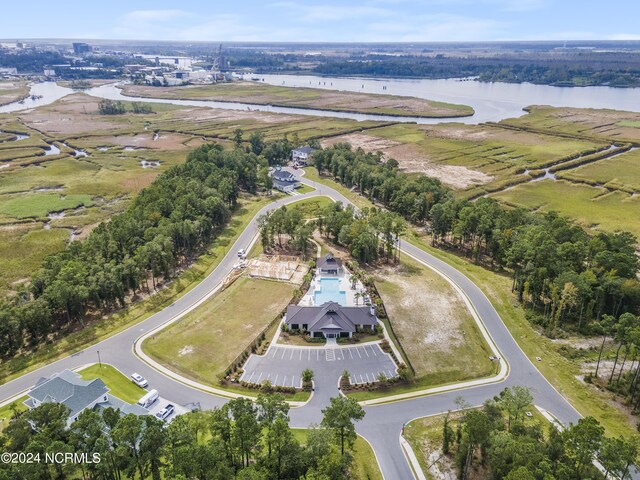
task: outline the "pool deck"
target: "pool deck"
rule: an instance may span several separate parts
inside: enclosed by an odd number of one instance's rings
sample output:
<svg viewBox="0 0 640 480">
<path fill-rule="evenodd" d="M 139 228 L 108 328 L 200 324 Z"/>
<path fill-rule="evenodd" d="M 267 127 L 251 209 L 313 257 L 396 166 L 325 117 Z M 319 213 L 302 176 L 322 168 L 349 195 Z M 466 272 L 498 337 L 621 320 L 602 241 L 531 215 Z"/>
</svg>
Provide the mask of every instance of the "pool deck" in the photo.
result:
<svg viewBox="0 0 640 480">
<path fill-rule="evenodd" d="M 317 271 L 309 289 L 302 298 L 299 303 L 300 306 L 315 306 L 315 291 L 320 289 L 320 280 L 323 278 L 335 278 L 339 279 L 339 290 L 344 292 L 346 302 L 344 306 L 360 306 L 364 305 L 364 301 L 362 297 L 358 297 L 357 303 L 355 295 L 357 292 L 362 293 L 365 291 L 364 287 L 360 281 L 356 282 L 355 289 L 351 289 L 351 284 L 349 280 L 350 273 L 344 269 L 343 273 L 337 276 L 320 276 Z"/>
</svg>

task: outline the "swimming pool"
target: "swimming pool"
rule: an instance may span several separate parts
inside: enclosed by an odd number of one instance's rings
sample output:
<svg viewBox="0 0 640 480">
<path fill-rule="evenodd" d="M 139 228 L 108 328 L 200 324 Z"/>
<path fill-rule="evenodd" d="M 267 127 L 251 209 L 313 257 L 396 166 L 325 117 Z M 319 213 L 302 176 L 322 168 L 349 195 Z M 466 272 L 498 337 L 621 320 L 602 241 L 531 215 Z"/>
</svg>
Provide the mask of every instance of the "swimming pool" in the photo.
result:
<svg viewBox="0 0 640 480">
<path fill-rule="evenodd" d="M 314 305 L 320 305 L 331 301 L 339 303 L 341 305 L 346 305 L 346 292 L 340 289 L 340 280 L 337 278 L 320 278 L 318 281 L 320 287 L 314 291 Z"/>
</svg>

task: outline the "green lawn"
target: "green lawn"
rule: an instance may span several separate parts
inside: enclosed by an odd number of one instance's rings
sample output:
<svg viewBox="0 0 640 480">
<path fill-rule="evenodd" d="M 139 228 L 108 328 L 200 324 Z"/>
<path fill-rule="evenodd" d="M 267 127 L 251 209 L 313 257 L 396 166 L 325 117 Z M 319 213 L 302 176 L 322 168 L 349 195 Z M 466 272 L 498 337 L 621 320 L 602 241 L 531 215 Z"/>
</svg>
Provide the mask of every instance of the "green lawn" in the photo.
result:
<svg viewBox="0 0 640 480">
<path fill-rule="evenodd" d="M 0 382 L 5 382 L 38 368 L 57 359 L 62 358 L 81 350 L 144 320 L 150 316 L 165 308 L 201 282 L 220 262 L 231 246 L 260 209 L 278 196 L 271 197 L 250 197 L 241 199 L 239 208 L 235 212 L 229 224 L 213 242 L 211 247 L 197 261 L 169 286 L 148 299 L 114 314 L 103 320 L 93 323 L 82 330 L 68 335 L 49 345 L 41 347 L 36 353 L 18 355 L 0 365 Z"/>
<path fill-rule="evenodd" d="M 214 386 L 219 386 L 218 381 L 232 362 L 256 337 L 273 320 L 281 313 L 291 299 L 296 286 L 289 283 L 242 277 L 223 291 L 217 294 L 177 322 L 145 341 L 143 347 L 147 353 L 157 361 L 190 378 Z"/>
<path fill-rule="evenodd" d="M 110 389 L 109 393 L 131 404 L 135 404 L 140 398 L 146 394 L 146 390 L 134 384 L 131 379 L 111 365 L 105 364 L 95 364 L 81 370 L 78 372 L 84 380 L 91 380 L 97 378 L 101 378 L 106 385 Z"/>
<path fill-rule="evenodd" d="M 23 404 L 24 401 L 28 399 L 26 395 L 5 406 L 0 407 L 0 435 L 4 429 L 10 421 L 13 415 L 12 404 L 15 405 L 18 412 L 26 411 L 27 409 L 26 405 Z"/>
<path fill-rule="evenodd" d="M 304 178 L 317 182 L 325 184 L 336 190 L 360 208 L 371 207 L 373 204 L 368 200 L 357 193 L 332 180 L 332 177 L 320 177 L 316 168 L 312 166 L 305 168 Z"/>
<path fill-rule="evenodd" d="M 307 185 L 303 185 L 298 189 L 296 189 L 296 192 L 300 194 L 303 194 L 311 192 L 315 190 L 315 189 Z"/>
<path fill-rule="evenodd" d="M 294 208 L 301 211 L 303 215 L 303 217 L 308 219 L 315 218 L 319 215 L 321 210 L 333 202 L 330 198 L 326 197 L 322 197 L 318 198 L 312 198 L 299 201 L 292 205 L 286 208 Z"/>
<path fill-rule="evenodd" d="M 384 480 L 373 451 L 368 442 L 363 437 L 358 436 L 354 445 L 354 449 L 353 453 L 354 457 L 351 473 L 349 478 L 353 480 Z M 294 436 L 303 446 L 306 442 L 309 429 L 292 429 Z"/>
<path fill-rule="evenodd" d="M 46 216 L 49 212 L 59 212 L 77 208 L 81 206 L 90 207 L 93 203 L 89 195 L 62 195 L 55 193 L 48 194 L 20 195 L 4 201 L 0 200 L 0 212 L 7 215 L 18 218 L 37 218 Z"/>
</svg>

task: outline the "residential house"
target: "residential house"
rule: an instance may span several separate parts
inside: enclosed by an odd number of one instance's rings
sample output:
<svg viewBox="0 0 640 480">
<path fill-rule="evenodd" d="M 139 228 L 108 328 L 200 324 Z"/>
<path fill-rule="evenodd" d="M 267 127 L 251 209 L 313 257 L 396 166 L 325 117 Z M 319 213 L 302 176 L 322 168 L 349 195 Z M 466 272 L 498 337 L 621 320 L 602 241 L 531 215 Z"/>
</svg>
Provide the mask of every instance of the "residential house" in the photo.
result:
<svg viewBox="0 0 640 480">
<path fill-rule="evenodd" d="M 343 271 L 342 262 L 341 260 L 334 257 L 332 253 L 328 253 L 318 261 L 317 264 L 317 268 L 319 272 L 320 276 L 336 276 L 342 274 Z"/>
<path fill-rule="evenodd" d="M 374 308 L 370 306 L 342 306 L 335 302 L 328 302 L 319 306 L 308 306 L 288 305 L 284 322 L 291 330 L 303 330 L 308 331 L 311 337 L 323 337 L 327 338 L 350 337 L 357 331 L 366 330 L 374 331 L 377 324 L 377 319 Z"/>
<path fill-rule="evenodd" d="M 300 147 L 292 150 L 292 160 L 295 165 L 302 166 L 306 166 L 310 164 L 311 160 L 311 154 L 317 149 L 307 146 L 303 146 L 305 147 Z"/>
<path fill-rule="evenodd" d="M 300 187 L 300 183 L 296 177 L 291 173 L 280 169 L 276 169 L 272 175 L 274 188 L 285 193 L 292 193 L 295 189 Z"/>
<path fill-rule="evenodd" d="M 65 370 L 48 378 L 42 377 L 28 393 L 28 398 L 24 403 L 28 408 L 32 409 L 49 402 L 61 403 L 67 406 L 70 411 L 67 421 L 67 427 L 77 420 L 80 413 L 87 409 L 101 409 L 109 407 L 119 408 L 123 414 L 133 413 L 137 415 L 147 415 L 148 411 L 137 405 L 131 405 L 116 397 L 109 394 L 109 390 L 101 379 L 83 380 L 80 375 L 70 370 Z"/>
</svg>

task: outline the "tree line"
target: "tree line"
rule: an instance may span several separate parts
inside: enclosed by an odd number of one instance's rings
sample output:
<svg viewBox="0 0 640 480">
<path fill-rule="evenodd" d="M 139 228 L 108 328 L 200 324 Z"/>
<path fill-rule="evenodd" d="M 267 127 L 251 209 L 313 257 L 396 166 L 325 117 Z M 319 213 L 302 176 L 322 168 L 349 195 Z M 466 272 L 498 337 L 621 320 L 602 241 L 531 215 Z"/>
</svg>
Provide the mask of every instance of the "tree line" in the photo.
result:
<svg viewBox="0 0 640 480">
<path fill-rule="evenodd" d="M 115 101 L 108 99 L 102 99 L 98 105 L 98 112 L 102 115 L 121 115 L 127 113 L 128 111 L 124 103 L 120 101 Z M 144 103 L 132 102 L 131 105 L 131 112 L 135 114 L 148 114 L 154 112 L 150 105 Z"/>
<path fill-rule="evenodd" d="M 465 410 L 460 419 L 454 421 L 449 413 L 445 416 L 442 427 L 442 453 L 455 462 L 461 479 L 477 476 L 479 471 L 486 478 L 514 480 L 538 480 L 555 479 L 570 480 L 608 478 L 624 479 L 629 478 L 631 466 L 637 463 L 640 450 L 640 438 L 605 437 L 603 427 L 592 417 L 585 417 L 561 431 L 551 423 L 546 433 L 539 422 L 526 422 L 526 409 L 530 407 L 532 397 L 527 388 L 517 386 L 505 390 L 498 396 L 484 403 L 481 409 Z M 605 472 L 600 471 L 594 464 L 597 459 Z"/>
<path fill-rule="evenodd" d="M 84 325 L 87 314 L 98 318 L 118 308 L 124 307 L 145 292 L 150 293 L 157 289 L 158 284 L 174 277 L 180 269 L 189 265 L 210 243 L 227 223 L 235 207 L 240 191 L 255 192 L 258 186 L 258 170 L 266 165 L 266 159 L 240 149 L 225 151 L 220 145 L 204 145 L 189 153 L 185 163 L 171 167 L 135 197 L 124 212 L 99 225 L 84 241 L 70 243 L 64 251 L 47 257 L 28 285 L 21 287 L 16 295 L 0 301 L 0 355 L 5 359 L 26 348 L 35 348 L 50 337 Z"/>
<path fill-rule="evenodd" d="M 337 144 L 314 154 L 314 161 L 320 175 L 328 173 L 345 186 L 356 187 L 362 195 L 430 231 L 433 245 L 446 246 L 490 268 L 507 269 L 511 272 L 515 294 L 529 309 L 529 318 L 544 327 L 549 335 L 554 335 L 560 329 L 576 329 L 586 333 L 598 333 L 604 315 L 618 317 L 626 312 L 637 314 L 640 307 L 639 261 L 635 251 L 637 239 L 627 232 L 589 234 L 581 227 L 556 213 L 539 213 L 503 207 L 493 199 L 483 198 L 473 201 L 455 198 L 452 191 L 433 178 L 406 174 L 398 170 L 398 162 L 392 159 L 384 161 L 379 153 L 366 153 L 360 149 L 353 151 L 349 144 Z"/>
<path fill-rule="evenodd" d="M 635 87 L 640 85 L 640 66 L 636 58 L 629 54 L 613 54 L 604 56 L 597 53 L 567 53 L 551 56 L 542 52 L 517 56 L 508 55 L 468 58 L 442 55 L 428 56 L 405 55 L 392 57 L 376 54 L 354 55 L 350 58 L 327 58 L 314 68 L 315 72 L 322 75 L 350 76 L 357 75 L 377 77 L 415 77 L 436 79 L 474 77 L 483 82 L 529 83 L 560 86 L 585 86 L 606 85 L 614 87 Z M 265 66 L 265 70 L 277 67 Z"/>
<path fill-rule="evenodd" d="M 0 480 L 28 479 L 39 480 L 78 478 L 101 480 L 141 479 L 210 480 L 226 480 L 233 478 L 248 480 L 336 480 L 350 477 L 356 433 L 354 423 L 364 417 L 364 411 L 355 401 L 341 396 L 332 399 L 324 410 L 321 424 L 310 429 L 304 445 L 297 439 L 289 425 L 289 406 L 279 394 L 259 395 L 255 403 L 245 398 L 233 399 L 223 406 L 210 411 L 198 410 L 177 416 L 168 424 L 152 416 L 123 415 L 111 407 L 100 410 L 84 410 L 67 429 L 68 406 L 56 403 L 46 403 L 32 410 L 20 413 L 16 411 L 0 437 L 0 444 L 5 452 L 19 452 L 40 454 L 43 460 L 46 452 L 58 452 L 99 454 L 100 462 L 49 464 L 44 462 L 24 463 L 0 462 Z"/>
</svg>

